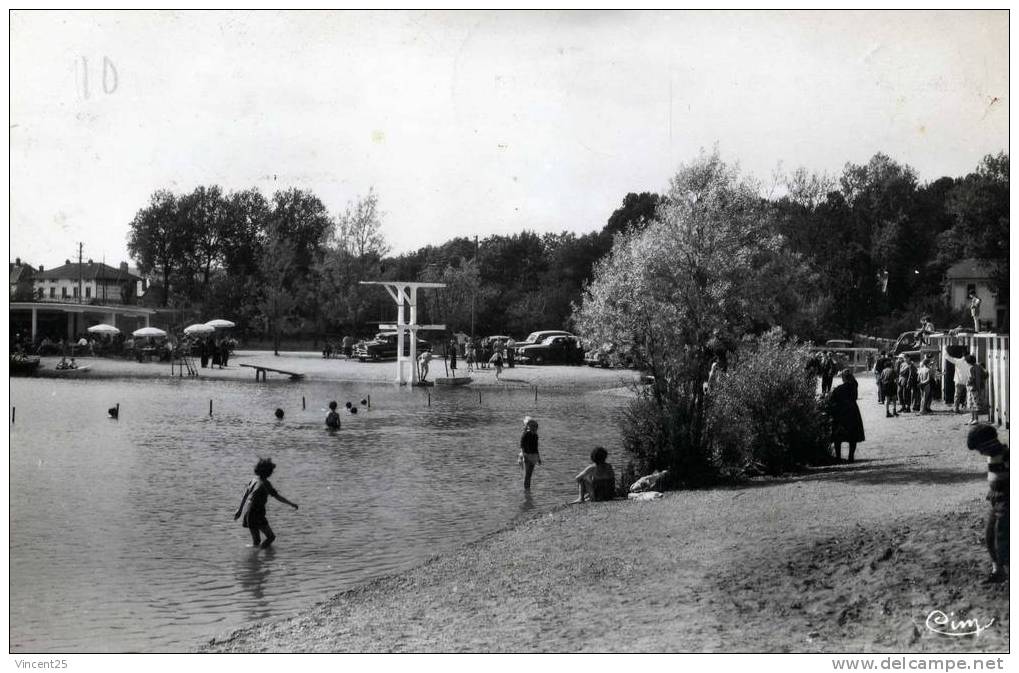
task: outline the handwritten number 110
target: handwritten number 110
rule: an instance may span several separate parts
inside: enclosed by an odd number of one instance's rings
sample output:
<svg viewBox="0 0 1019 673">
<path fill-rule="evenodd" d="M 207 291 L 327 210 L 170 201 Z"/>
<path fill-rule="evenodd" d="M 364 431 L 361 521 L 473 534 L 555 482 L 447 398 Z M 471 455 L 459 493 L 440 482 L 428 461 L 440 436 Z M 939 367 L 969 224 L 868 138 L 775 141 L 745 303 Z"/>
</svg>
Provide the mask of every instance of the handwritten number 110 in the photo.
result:
<svg viewBox="0 0 1019 673">
<path fill-rule="evenodd" d="M 104 56 L 102 60 L 101 75 L 100 77 L 102 92 L 108 95 L 113 93 L 117 90 L 118 84 L 118 74 L 115 66 L 109 58 Z M 76 63 L 75 73 L 83 98 L 88 100 L 91 88 L 89 74 L 89 66 L 87 57 L 81 55 L 80 62 Z"/>
</svg>

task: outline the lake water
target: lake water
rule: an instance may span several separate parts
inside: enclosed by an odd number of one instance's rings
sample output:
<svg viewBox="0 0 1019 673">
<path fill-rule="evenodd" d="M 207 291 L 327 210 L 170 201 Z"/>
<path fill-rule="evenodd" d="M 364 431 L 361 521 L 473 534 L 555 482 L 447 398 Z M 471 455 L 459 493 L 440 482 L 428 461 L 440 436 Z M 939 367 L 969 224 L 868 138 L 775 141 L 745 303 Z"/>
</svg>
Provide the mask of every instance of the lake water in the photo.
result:
<svg viewBox="0 0 1019 673">
<path fill-rule="evenodd" d="M 536 403 L 531 389 L 483 390 L 480 406 L 477 388 L 436 388 L 429 391 L 391 385 L 273 381 L 267 383 L 181 380 L 60 380 L 15 378 L 9 382 L 16 419 L 10 426 L 10 643 L 11 652 L 181 651 L 255 620 L 282 617 L 371 578 L 403 570 L 512 522 L 515 518 L 575 498 L 574 475 L 586 465 L 593 445 L 619 446 L 617 417 L 622 398 L 593 391 L 542 391 Z M 273 550 L 250 549 L 250 535 L 233 517 L 258 456 L 271 456 L 278 466 L 271 480 L 281 494 L 300 505 L 299 512 L 271 499 L 267 513 L 278 538 Z M 525 494 L 516 458 L 523 415 L 539 419 L 543 466 L 537 468 L 530 495 Z M 355 415 L 341 414 L 343 429 L 331 434 L 323 425 L 328 400 L 359 402 L 370 395 L 372 404 Z M 109 419 L 106 410 L 120 402 L 120 420 Z M 277 406 L 287 411 L 285 421 L 277 422 L 272 413 Z"/>
</svg>

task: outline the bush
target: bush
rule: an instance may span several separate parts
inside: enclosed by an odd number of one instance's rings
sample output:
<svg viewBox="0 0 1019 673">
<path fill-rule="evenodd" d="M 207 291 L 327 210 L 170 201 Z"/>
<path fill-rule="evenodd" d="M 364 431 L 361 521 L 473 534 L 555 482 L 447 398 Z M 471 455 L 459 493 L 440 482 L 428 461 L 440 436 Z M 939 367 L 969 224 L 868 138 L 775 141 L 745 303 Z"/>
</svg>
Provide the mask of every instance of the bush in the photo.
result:
<svg viewBox="0 0 1019 673">
<path fill-rule="evenodd" d="M 758 338 L 745 340 L 734 357 L 728 371 L 720 377 L 706 402 L 705 443 L 711 463 L 720 476 L 740 476 L 758 473 L 777 474 L 801 466 L 828 462 L 828 436 L 826 419 L 819 410 L 815 396 L 816 378 L 806 373 L 805 365 L 810 351 L 785 339 L 780 330 L 773 330 Z"/>
</svg>

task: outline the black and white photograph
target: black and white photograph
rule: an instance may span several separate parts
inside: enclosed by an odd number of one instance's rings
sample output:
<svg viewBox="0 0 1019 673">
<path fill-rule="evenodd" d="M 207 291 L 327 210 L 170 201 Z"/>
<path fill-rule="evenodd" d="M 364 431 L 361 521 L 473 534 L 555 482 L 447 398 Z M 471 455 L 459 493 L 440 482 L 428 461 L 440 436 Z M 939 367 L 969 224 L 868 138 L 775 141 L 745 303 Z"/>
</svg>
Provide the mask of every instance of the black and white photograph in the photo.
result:
<svg viewBox="0 0 1019 673">
<path fill-rule="evenodd" d="M 212 670 L 238 665 L 279 668 L 287 660 L 229 654 L 448 655 L 430 664 L 574 669 L 600 660 L 512 654 L 675 654 L 652 665 L 708 671 L 726 661 L 785 670 L 1004 670 L 1009 648 L 1009 10 L 427 10 L 52 10 L 9 9 L 9 662 L 12 668 L 101 670 L 99 661 L 136 667 L 184 653 L 173 665 Z M 344 658 L 300 657 L 294 667 L 343 671 Z M 605 660 L 623 669 L 652 661 Z"/>
</svg>

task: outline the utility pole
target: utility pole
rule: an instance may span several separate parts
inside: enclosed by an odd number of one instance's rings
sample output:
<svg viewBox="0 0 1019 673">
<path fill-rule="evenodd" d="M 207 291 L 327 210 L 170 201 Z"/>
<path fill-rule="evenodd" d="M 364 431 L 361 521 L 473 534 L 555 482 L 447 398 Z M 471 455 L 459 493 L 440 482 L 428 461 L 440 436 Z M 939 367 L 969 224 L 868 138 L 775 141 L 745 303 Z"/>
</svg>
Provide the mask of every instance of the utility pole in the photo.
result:
<svg viewBox="0 0 1019 673">
<path fill-rule="evenodd" d="M 82 302 L 83 290 L 82 267 L 83 242 L 79 242 L 79 283 L 78 287 L 79 291 L 78 298 L 78 303 L 81 304 Z"/>
<path fill-rule="evenodd" d="M 471 316 L 471 339 L 473 339 L 475 335 L 475 311 L 476 287 L 472 293 Z M 475 267 L 477 270 L 478 246 L 478 236 L 475 235 L 475 252 L 474 259 Z M 480 280 L 480 272 L 479 274 L 479 282 Z"/>
</svg>

